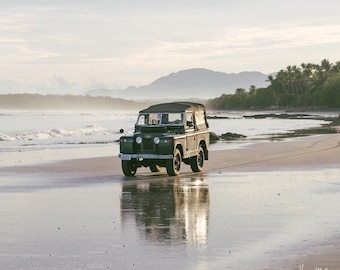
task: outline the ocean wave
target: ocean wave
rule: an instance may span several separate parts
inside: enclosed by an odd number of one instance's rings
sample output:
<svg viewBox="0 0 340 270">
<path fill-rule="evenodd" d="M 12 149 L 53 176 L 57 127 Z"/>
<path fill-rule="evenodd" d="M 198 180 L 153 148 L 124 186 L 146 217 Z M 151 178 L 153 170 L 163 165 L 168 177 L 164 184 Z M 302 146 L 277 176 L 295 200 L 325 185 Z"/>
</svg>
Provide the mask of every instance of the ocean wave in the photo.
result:
<svg viewBox="0 0 340 270">
<path fill-rule="evenodd" d="M 55 129 L 44 131 L 28 132 L 17 134 L 12 135 L 6 134 L 0 134 L 0 141 L 23 141 L 42 140 L 46 140 L 54 138 L 75 137 L 87 136 L 98 135 L 106 135 L 113 134 L 113 132 L 108 130 L 104 128 L 91 125 L 76 129 Z"/>
</svg>

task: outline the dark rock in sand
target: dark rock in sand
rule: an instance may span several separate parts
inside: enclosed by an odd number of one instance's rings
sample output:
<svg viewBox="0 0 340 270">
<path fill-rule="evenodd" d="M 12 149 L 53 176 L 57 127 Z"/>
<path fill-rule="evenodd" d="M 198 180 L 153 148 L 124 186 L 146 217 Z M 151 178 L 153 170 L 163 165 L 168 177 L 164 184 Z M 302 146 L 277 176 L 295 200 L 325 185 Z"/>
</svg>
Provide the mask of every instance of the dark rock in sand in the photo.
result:
<svg viewBox="0 0 340 270">
<path fill-rule="evenodd" d="M 219 140 L 220 140 L 220 136 L 219 136 L 215 133 L 214 132 L 210 132 L 210 143 L 213 143 Z"/>
<path fill-rule="evenodd" d="M 231 133 L 232 132 L 229 132 L 222 134 L 221 137 L 223 140 L 234 140 L 246 138 L 246 136 L 241 134 Z"/>
<path fill-rule="evenodd" d="M 207 116 L 207 119 L 230 119 L 230 117 L 224 116 L 219 116 L 213 115 L 215 116 Z"/>
</svg>

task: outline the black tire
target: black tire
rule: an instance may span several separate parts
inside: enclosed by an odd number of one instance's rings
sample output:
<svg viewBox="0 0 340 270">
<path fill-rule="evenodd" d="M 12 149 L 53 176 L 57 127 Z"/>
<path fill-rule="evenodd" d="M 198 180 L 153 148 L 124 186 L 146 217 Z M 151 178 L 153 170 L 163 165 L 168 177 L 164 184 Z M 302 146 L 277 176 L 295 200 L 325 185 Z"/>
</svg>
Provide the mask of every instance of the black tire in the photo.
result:
<svg viewBox="0 0 340 270">
<path fill-rule="evenodd" d="M 205 156 L 204 155 L 204 151 L 202 147 L 200 147 L 198 153 L 198 155 L 191 158 L 191 168 L 193 172 L 201 172 L 203 168 Z"/>
<path fill-rule="evenodd" d="M 150 168 L 151 172 L 160 172 L 161 171 L 161 167 L 159 166 L 155 163 L 154 163 L 150 165 Z"/>
<path fill-rule="evenodd" d="M 167 161 L 166 168 L 167 172 L 169 176 L 175 176 L 179 175 L 181 166 L 182 159 L 181 152 L 177 149 L 175 149 L 173 159 Z"/>
<path fill-rule="evenodd" d="M 136 173 L 137 169 L 137 165 L 136 161 L 132 160 L 122 160 L 122 170 L 125 176 L 134 176 Z"/>
</svg>

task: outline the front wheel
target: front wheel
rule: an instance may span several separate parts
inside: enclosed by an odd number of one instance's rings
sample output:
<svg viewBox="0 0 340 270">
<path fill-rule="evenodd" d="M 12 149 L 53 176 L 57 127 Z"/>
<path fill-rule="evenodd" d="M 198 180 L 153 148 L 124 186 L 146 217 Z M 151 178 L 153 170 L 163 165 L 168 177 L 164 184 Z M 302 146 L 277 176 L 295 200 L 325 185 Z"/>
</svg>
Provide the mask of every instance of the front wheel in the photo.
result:
<svg viewBox="0 0 340 270">
<path fill-rule="evenodd" d="M 137 165 L 136 161 L 132 160 L 122 160 L 122 170 L 125 176 L 134 176 L 136 173 L 137 169 Z"/>
<path fill-rule="evenodd" d="M 192 157 L 191 160 L 191 168 L 193 172 L 200 172 L 202 171 L 205 157 L 204 155 L 204 151 L 202 147 L 200 147 L 198 152 L 197 156 Z"/>
<path fill-rule="evenodd" d="M 174 154 L 173 159 L 167 161 L 166 168 L 167 172 L 169 176 L 175 176 L 179 175 L 180 171 L 182 158 L 181 153 L 177 148 L 174 152 Z"/>
</svg>

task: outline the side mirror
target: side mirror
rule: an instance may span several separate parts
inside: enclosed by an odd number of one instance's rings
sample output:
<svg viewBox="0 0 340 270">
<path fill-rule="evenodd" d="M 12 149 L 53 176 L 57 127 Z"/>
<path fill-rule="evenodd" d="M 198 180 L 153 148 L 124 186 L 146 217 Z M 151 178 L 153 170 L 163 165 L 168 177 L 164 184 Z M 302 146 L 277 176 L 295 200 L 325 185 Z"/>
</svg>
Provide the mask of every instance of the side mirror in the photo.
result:
<svg viewBox="0 0 340 270">
<path fill-rule="evenodd" d="M 120 133 L 124 133 L 124 129 L 120 129 L 119 133 L 120 131 Z"/>
</svg>

